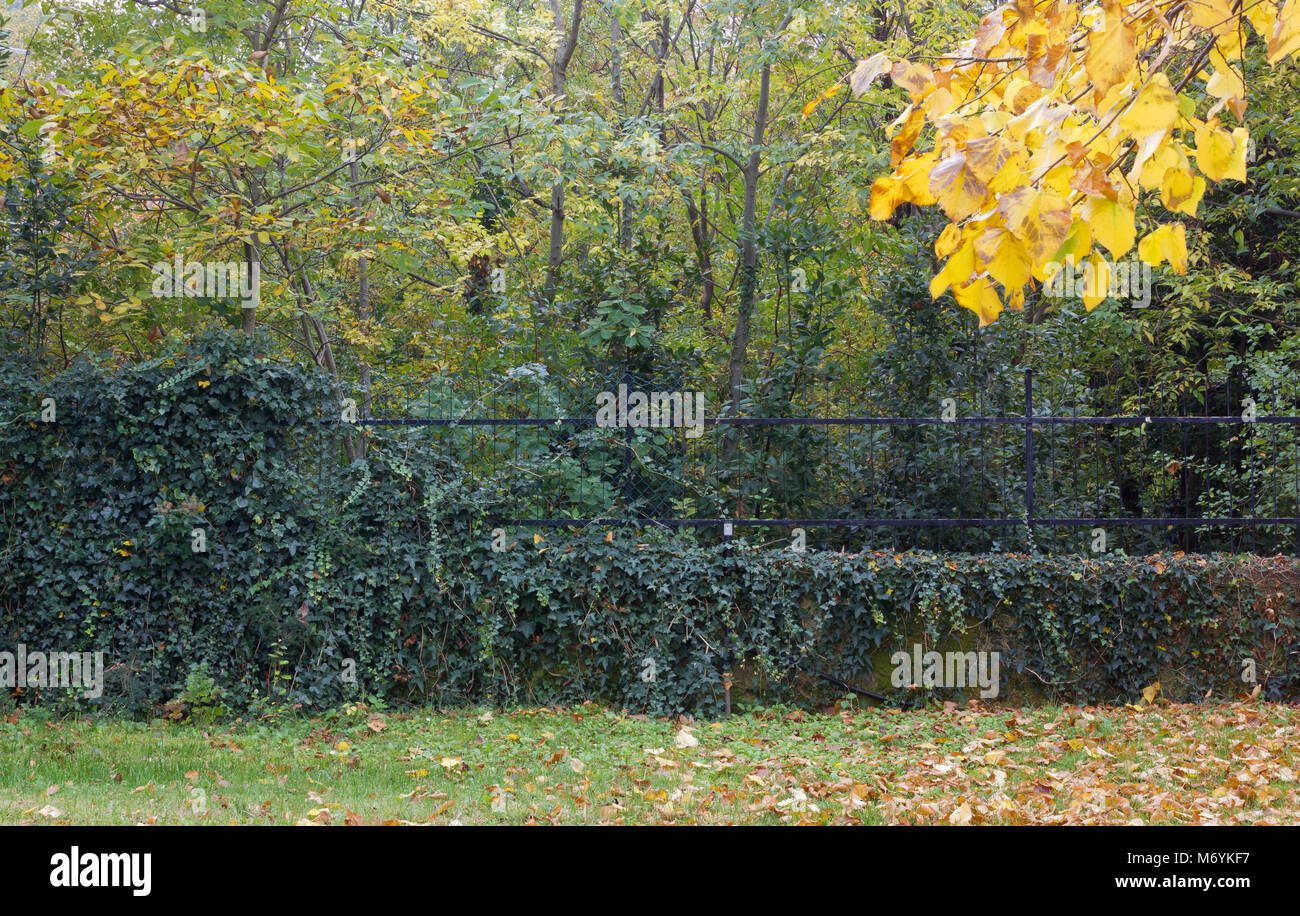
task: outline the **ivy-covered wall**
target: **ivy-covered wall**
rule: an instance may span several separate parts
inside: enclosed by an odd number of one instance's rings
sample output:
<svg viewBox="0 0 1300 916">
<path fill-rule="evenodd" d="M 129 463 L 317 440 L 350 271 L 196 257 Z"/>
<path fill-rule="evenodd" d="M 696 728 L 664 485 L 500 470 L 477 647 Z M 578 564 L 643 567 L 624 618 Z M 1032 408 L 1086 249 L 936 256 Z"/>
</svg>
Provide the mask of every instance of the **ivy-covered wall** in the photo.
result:
<svg viewBox="0 0 1300 916">
<path fill-rule="evenodd" d="M 640 711 L 718 713 L 731 666 L 734 702 L 825 702 L 844 695 L 844 683 L 902 702 L 916 702 L 920 691 L 891 684 L 891 654 L 923 649 L 1000 652 L 1001 700 L 1134 701 L 1157 679 L 1164 695 L 1187 699 L 1249 691 L 1245 659 L 1270 700 L 1300 697 L 1300 565 L 1292 558 L 1173 555 L 1129 557 L 792 552 L 785 546 L 720 545 L 688 532 L 510 530 L 495 551 L 492 521 L 512 491 L 529 486 L 529 467 L 482 480 L 468 474 L 419 431 L 371 434 L 367 459 L 349 465 L 340 458 L 339 428 L 313 422 L 334 398 L 322 377 L 272 361 L 248 338 L 216 336 L 200 340 L 185 354 L 119 371 L 83 364 L 44 384 L 27 380 L 15 365 L 0 367 L 0 651 L 102 651 L 108 675 L 103 698 L 87 701 L 66 690 L 19 690 L 19 700 L 148 711 L 175 697 L 193 671 L 206 670 L 232 710 L 276 704 L 320 707 L 363 695 L 446 705 L 470 701 L 539 705 L 603 699 Z M 961 699 L 977 692 L 939 689 L 929 695 Z"/>
</svg>

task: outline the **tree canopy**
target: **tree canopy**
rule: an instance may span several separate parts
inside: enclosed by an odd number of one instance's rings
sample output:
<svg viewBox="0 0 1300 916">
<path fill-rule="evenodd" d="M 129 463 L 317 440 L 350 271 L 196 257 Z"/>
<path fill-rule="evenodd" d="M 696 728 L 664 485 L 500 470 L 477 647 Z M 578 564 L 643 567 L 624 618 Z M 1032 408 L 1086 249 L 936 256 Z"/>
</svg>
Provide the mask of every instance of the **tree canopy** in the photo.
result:
<svg viewBox="0 0 1300 916">
<path fill-rule="evenodd" d="M 222 0 L 195 7 L 168 0 L 122 4 L 46 2 L 10 9 L 7 85 L 0 94 L 0 177 L 6 185 L 4 325 L 49 369 L 88 352 L 141 361 L 214 324 L 272 333 L 285 357 L 312 361 L 364 396 L 414 385 L 434 372 L 618 366 L 691 380 L 733 412 L 758 398 L 779 410 L 827 397 L 852 410 L 899 342 L 917 329 L 953 342 L 995 321 L 1013 362 L 1055 322 L 1090 321 L 1074 348 L 1086 360 L 1144 338 L 1153 378 L 1165 379 L 1266 337 L 1274 348 L 1293 330 L 1297 131 L 1287 113 L 1296 89 L 1297 0 L 978 3 L 930 0 L 845 4 L 784 0 L 550 0 L 544 5 L 502 0 Z M 1159 270 L 1154 307 L 1134 310 L 1102 285 L 1084 291 L 1081 313 L 1046 289 L 1064 260 L 1103 274 L 1132 255 Z M 256 304 L 178 283 L 178 295 L 151 294 L 157 264 L 234 263 L 261 279 Z M 927 284 L 937 310 L 914 303 Z"/>
</svg>

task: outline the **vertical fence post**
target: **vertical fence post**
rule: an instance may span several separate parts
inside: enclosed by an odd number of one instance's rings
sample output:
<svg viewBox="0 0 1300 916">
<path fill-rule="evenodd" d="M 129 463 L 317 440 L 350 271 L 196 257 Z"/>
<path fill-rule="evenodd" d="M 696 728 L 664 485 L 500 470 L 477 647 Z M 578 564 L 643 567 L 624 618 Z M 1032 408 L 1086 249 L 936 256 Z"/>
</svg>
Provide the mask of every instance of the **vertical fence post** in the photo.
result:
<svg viewBox="0 0 1300 916">
<path fill-rule="evenodd" d="M 1031 536 L 1034 523 L 1034 461 L 1033 428 L 1032 368 L 1026 368 L 1024 376 L 1025 400 L 1025 456 L 1026 470 L 1025 501 L 1026 523 Z"/>
<path fill-rule="evenodd" d="M 723 661 L 724 715 L 731 716 L 732 659 L 732 643 L 730 629 L 724 614 L 723 619 L 724 638 Z M 729 559 L 731 555 L 731 548 L 730 543 L 733 533 L 733 522 L 723 522 L 723 533 L 724 555 Z"/>
<path fill-rule="evenodd" d="M 624 421 L 623 489 L 624 511 L 626 521 L 631 522 L 632 516 L 631 510 L 632 498 L 631 473 L 633 442 L 633 434 L 631 424 Z M 623 392 L 619 392 L 623 399 L 630 397 L 632 377 L 630 371 L 625 370 L 623 377 Z M 620 416 L 620 420 L 626 419 Z"/>
</svg>

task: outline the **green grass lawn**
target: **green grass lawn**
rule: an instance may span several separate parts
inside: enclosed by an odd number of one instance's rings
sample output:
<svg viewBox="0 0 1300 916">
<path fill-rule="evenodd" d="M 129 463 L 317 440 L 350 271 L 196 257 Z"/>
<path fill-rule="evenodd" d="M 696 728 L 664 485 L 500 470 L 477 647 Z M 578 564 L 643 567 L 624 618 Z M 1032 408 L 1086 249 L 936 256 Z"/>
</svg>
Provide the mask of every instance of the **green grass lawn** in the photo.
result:
<svg viewBox="0 0 1300 916">
<path fill-rule="evenodd" d="M 0 824 L 296 824 L 897 823 L 1300 823 L 1296 749 L 1300 744 L 1300 708 L 1247 702 L 1171 705 L 1158 702 L 1152 707 L 1006 709 L 953 706 L 915 711 L 852 709 L 829 715 L 775 708 L 712 722 L 651 719 L 590 705 L 564 710 L 491 711 L 476 709 L 379 712 L 358 705 L 319 717 L 205 726 L 187 723 L 63 720 L 18 713 L 0 721 Z"/>
</svg>

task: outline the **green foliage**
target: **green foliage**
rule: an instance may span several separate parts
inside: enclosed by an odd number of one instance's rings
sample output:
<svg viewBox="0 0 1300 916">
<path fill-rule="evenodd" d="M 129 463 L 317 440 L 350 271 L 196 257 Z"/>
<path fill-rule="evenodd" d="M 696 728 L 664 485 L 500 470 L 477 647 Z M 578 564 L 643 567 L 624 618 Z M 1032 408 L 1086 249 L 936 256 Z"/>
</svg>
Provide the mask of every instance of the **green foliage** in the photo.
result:
<svg viewBox="0 0 1300 916">
<path fill-rule="evenodd" d="M 62 338 L 62 303 L 77 285 L 77 279 L 94 259 L 69 251 L 64 238 L 70 227 L 69 210 L 75 207 L 75 196 L 66 185 L 48 171 L 42 160 L 42 148 L 37 142 L 8 130 L 0 123 L 0 139 L 23 157 L 27 169 L 5 180 L 0 215 L 0 300 L 11 312 L 16 341 L 38 364 L 57 332 L 59 347 L 66 354 Z"/>
<path fill-rule="evenodd" d="M 102 703 L 141 712 L 168 700 L 233 709 L 317 708 L 376 695 L 394 701 L 554 704 L 599 698 L 640 711 L 717 713 L 722 707 L 726 670 L 734 671 L 737 701 L 825 702 L 841 694 L 819 676 L 828 675 L 908 702 L 914 693 L 889 687 L 888 655 L 912 647 L 997 650 L 1017 690 L 1075 701 L 1129 701 L 1155 679 L 1175 699 L 1239 691 L 1242 659 L 1254 657 L 1268 699 L 1294 699 L 1299 691 L 1295 605 L 1300 568 L 1294 560 L 1182 555 L 1140 558 L 813 551 L 800 555 L 773 546 L 706 544 L 690 533 L 509 531 L 507 551 L 492 551 L 492 521 L 534 477 L 537 464 L 473 482 L 443 444 L 415 433 L 374 434 L 367 459 L 348 465 L 337 461 L 337 427 L 314 423 L 334 401 L 324 378 L 272 362 L 254 338 L 202 337 L 187 352 L 117 372 L 82 363 L 43 385 L 7 368 L 0 415 L 0 643 L 69 651 L 104 650 L 108 681 Z M 57 424 L 37 421 L 41 398 L 55 398 Z M 206 552 L 193 551 L 195 529 L 206 532 Z"/>
<path fill-rule="evenodd" d="M 189 717 L 195 722 L 208 723 L 219 720 L 224 712 L 220 702 L 223 691 L 215 682 L 204 663 L 192 667 L 186 678 L 182 690 L 176 695 L 175 704 L 187 708 Z"/>
</svg>

